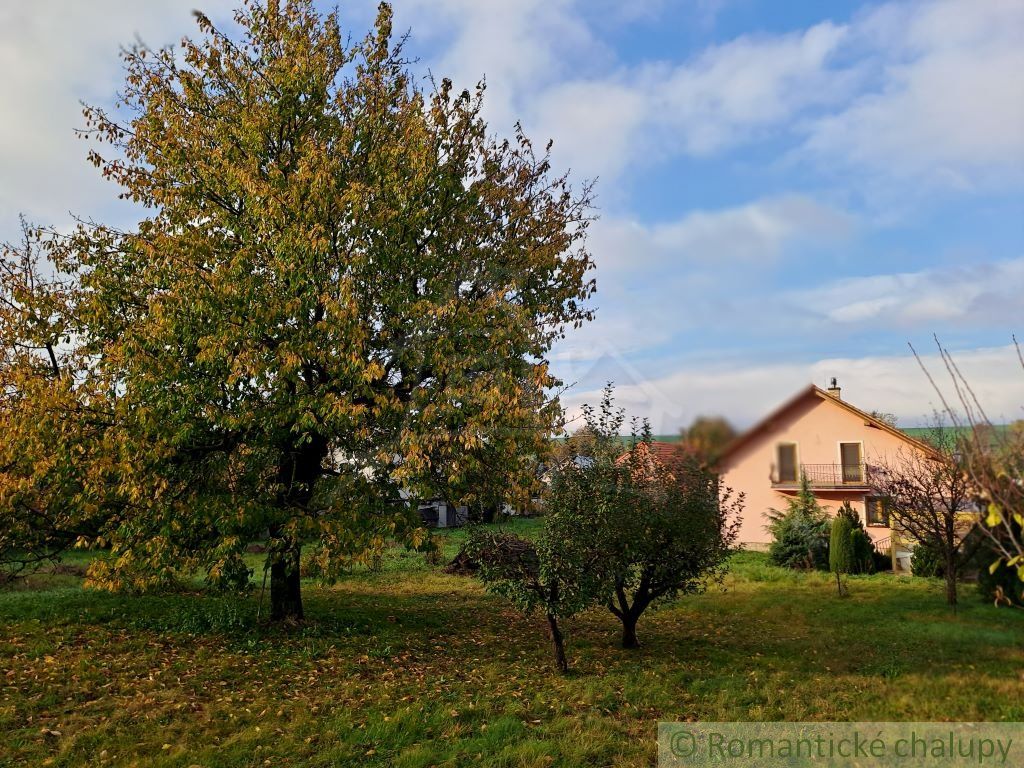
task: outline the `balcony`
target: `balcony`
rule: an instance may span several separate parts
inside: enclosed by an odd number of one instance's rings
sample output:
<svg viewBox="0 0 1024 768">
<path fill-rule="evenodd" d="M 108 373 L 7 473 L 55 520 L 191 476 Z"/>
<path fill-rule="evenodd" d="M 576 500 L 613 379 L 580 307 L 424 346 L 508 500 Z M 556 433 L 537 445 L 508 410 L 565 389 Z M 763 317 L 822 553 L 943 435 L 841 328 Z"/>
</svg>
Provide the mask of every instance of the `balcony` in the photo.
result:
<svg viewBox="0 0 1024 768">
<path fill-rule="evenodd" d="M 782 490 L 799 488 L 801 476 L 806 477 L 811 488 L 815 489 L 870 490 L 869 478 L 871 470 L 871 466 L 861 463 L 859 464 L 801 464 L 795 478 L 791 474 L 785 479 L 780 478 L 779 468 L 773 465 L 771 471 L 771 487 Z"/>
</svg>

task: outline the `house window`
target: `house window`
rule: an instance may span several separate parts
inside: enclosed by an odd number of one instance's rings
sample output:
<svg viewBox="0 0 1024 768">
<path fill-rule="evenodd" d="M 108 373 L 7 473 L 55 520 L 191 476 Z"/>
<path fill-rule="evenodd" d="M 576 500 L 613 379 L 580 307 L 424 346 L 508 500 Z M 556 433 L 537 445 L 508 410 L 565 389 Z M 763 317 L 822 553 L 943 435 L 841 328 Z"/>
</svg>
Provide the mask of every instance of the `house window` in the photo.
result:
<svg viewBox="0 0 1024 768">
<path fill-rule="evenodd" d="M 872 526 L 890 527 L 890 519 L 887 498 L 876 496 L 868 496 L 865 500 L 865 514 L 867 525 Z"/>
<path fill-rule="evenodd" d="M 778 481 L 781 483 L 794 483 L 798 481 L 797 448 L 796 443 L 780 443 L 777 448 Z"/>
<path fill-rule="evenodd" d="M 862 451 L 862 445 L 858 442 L 844 442 L 840 444 L 840 456 L 842 468 L 842 479 L 844 483 L 859 483 L 864 482 L 864 477 Z"/>
</svg>

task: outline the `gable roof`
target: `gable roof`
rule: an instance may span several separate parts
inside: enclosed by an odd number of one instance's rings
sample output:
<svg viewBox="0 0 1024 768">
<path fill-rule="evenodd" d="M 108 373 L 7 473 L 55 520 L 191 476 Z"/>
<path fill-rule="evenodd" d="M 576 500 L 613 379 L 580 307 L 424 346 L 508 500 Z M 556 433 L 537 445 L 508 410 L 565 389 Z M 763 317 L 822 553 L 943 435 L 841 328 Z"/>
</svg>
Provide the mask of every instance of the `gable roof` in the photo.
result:
<svg viewBox="0 0 1024 768">
<path fill-rule="evenodd" d="M 810 398 L 818 398 L 841 408 L 864 420 L 865 424 L 883 430 L 907 443 L 926 454 L 934 456 L 939 454 L 935 447 L 907 433 L 831 394 L 812 384 L 800 391 L 731 442 L 723 451 L 719 460 L 719 466 L 739 449 L 747 444 L 767 429 L 772 423 L 798 404 Z"/>
</svg>

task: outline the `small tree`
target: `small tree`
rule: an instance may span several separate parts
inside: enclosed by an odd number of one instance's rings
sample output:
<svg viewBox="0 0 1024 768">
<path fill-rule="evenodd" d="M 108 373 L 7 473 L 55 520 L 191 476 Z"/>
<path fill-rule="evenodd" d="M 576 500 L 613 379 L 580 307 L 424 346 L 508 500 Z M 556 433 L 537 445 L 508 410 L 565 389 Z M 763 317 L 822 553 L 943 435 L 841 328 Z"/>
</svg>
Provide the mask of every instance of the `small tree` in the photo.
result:
<svg viewBox="0 0 1024 768">
<path fill-rule="evenodd" d="M 766 527 L 774 539 L 769 547 L 769 558 L 775 564 L 783 567 L 824 570 L 828 568 L 828 552 L 830 525 L 827 515 L 812 492 L 806 476 L 802 476 L 800 488 L 796 496 L 789 501 L 785 511 L 769 510 L 768 514 L 770 522 Z"/>
<path fill-rule="evenodd" d="M 831 523 L 831 533 L 829 551 L 829 565 L 831 572 L 835 574 L 838 594 L 842 596 L 844 592 L 842 580 L 842 575 L 852 573 L 854 566 L 853 542 L 851 535 L 854 529 L 848 516 L 843 514 L 837 514 Z"/>
<path fill-rule="evenodd" d="M 569 671 L 569 665 L 560 620 L 568 618 L 594 602 L 597 591 L 597 583 L 587 550 L 578 542 L 556 538 L 546 530 L 535 543 L 513 534 L 476 529 L 472 532 L 465 548 L 468 557 L 480 567 L 477 574 L 484 582 L 488 590 L 505 597 L 528 615 L 538 608 L 544 613 L 556 667 L 563 675 Z"/>
<path fill-rule="evenodd" d="M 722 451 L 738 434 L 736 430 L 728 420 L 720 416 L 699 416 L 687 427 L 682 429 L 680 433 L 683 443 L 690 451 L 707 465 L 712 466 L 716 463 Z"/>
<path fill-rule="evenodd" d="M 717 479 L 698 459 L 680 452 L 676 457 L 656 459 L 649 450 L 649 434 L 631 449 L 622 465 L 628 473 L 620 479 L 620 494 L 615 516 L 597 522 L 605 528 L 604 563 L 612 593 L 608 603 L 609 610 L 623 623 L 622 648 L 638 648 L 637 622 L 649 606 L 687 594 L 699 593 L 724 576 L 728 558 L 738 534 L 743 506 L 743 498 L 720 486 Z"/>
<path fill-rule="evenodd" d="M 585 406 L 586 461 L 563 461 L 553 470 L 551 487 L 545 501 L 545 526 L 536 546 L 507 534 L 474 533 L 469 548 L 471 557 L 480 563 L 480 575 L 490 590 L 507 596 L 526 612 L 541 606 L 545 612 L 559 670 L 568 669 L 558 622 L 594 602 L 604 604 L 623 624 L 622 646 L 629 649 L 639 646 L 636 629 L 639 618 L 651 604 L 701 590 L 724 574 L 726 561 L 739 530 L 742 499 L 719 487 L 717 479 L 693 459 L 663 460 L 654 456 L 647 426 L 624 455 L 620 434 L 626 416 L 613 406 L 612 387 L 606 386 L 599 409 Z"/>
<path fill-rule="evenodd" d="M 964 551 L 966 535 L 977 520 L 971 512 L 973 508 L 970 480 L 961 455 L 956 453 L 954 435 L 938 424 L 931 432 L 929 442 L 935 450 L 927 452 L 916 449 L 902 449 L 891 459 L 879 459 L 869 476 L 874 494 L 885 498 L 894 529 L 917 544 L 937 549 L 941 556 L 948 605 L 955 607 L 957 603 L 957 583 L 962 562 L 970 554 Z"/>
<path fill-rule="evenodd" d="M 1024 522 L 1024 421 L 1017 421 L 1006 429 L 998 429 L 988 416 L 966 377 L 961 372 L 950 353 L 935 337 L 938 352 L 952 384 L 960 407 L 954 407 L 939 387 L 912 345 L 911 350 L 942 403 L 944 412 L 954 426 L 965 428 L 967 438 L 961 441 L 959 448 L 973 490 L 983 501 L 986 508 L 979 529 L 988 539 L 988 544 L 996 559 L 988 564 L 993 574 L 1003 565 L 1014 570 L 1019 581 L 1024 585 L 1024 538 L 1020 535 Z M 1017 337 L 1012 336 L 1013 345 L 1023 373 L 1024 355 Z"/>
<path fill-rule="evenodd" d="M 653 604 L 685 594 L 698 592 L 724 573 L 725 562 L 738 531 L 743 501 L 726 489 L 720 490 L 716 478 L 683 450 L 674 458 L 656 457 L 651 448 L 650 430 L 646 425 L 624 454 L 620 434 L 626 417 L 623 411 L 614 407 L 611 385 L 605 388 L 599 408 L 584 407 L 587 461 L 566 462 L 557 472 L 548 498 L 546 534 L 559 546 L 566 547 L 568 542 L 584 542 L 593 571 L 599 580 L 599 598 L 623 624 L 622 647 L 638 647 L 636 628 L 640 616 Z"/>
</svg>

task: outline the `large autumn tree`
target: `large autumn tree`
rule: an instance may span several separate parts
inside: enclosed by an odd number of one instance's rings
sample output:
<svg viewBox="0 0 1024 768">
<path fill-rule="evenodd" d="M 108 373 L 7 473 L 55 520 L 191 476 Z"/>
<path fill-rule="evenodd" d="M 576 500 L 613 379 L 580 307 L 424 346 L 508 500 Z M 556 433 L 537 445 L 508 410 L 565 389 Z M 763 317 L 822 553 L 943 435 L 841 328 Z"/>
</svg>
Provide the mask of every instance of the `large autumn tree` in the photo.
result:
<svg viewBox="0 0 1024 768">
<path fill-rule="evenodd" d="M 510 141 L 492 139 L 480 114 L 484 90 L 456 93 L 447 79 L 425 88 L 411 76 L 391 29 L 391 10 L 382 3 L 373 32 L 360 42 L 348 44 L 335 14 L 321 15 L 310 0 L 253 2 L 236 12 L 237 31 L 228 36 L 197 12 L 201 34 L 176 50 L 135 47 L 124 54 L 126 79 L 118 110 L 86 108 L 87 136 L 99 142 L 91 160 L 148 214 L 128 230 L 89 222 L 52 246 L 57 265 L 79 279 L 76 310 L 83 348 L 93 361 L 88 375 L 115 382 L 115 418 L 105 437 L 114 453 L 121 496 L 97 541 L 111 545 L 111 554 L 91 572 L 94 583 L 114 587 L 146 585 L 176 572 L 205 567 L 212 581 L 246 581 L 241 554 L 250 539 L 267 534 L 272 619 L 302 617 L 299 565 L 301 543 L 314 540 L 324 570 L 339 568 L 395 537 L 415 545 L 425 536 L 406 497 L 471 502 L 495 483 L 527 494 L 548 435 L 561 418 L 546 357 L 554 340 L 591 316 L 584 303 L 593 290 L 584 238 L 591 212 L 589 188 L 574 190 L 519 130 Z"/>
</svg>

